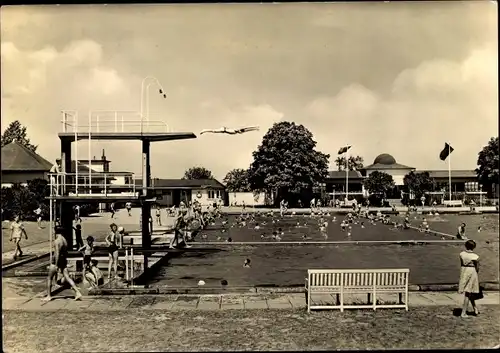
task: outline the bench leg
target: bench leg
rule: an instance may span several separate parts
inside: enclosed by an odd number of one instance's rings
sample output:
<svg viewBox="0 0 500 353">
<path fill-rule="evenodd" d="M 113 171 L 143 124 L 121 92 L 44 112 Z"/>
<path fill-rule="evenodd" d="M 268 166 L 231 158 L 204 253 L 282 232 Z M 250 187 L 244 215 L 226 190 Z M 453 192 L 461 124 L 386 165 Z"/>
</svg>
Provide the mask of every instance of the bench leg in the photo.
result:
<svg viewBox="0 0 500 353">
<path fill-rule="evenodd" d="M 367 296 L 367 304 L 371 304 L 372 303 L 371 298 L 371 293 L 368 293 Z"/>
<path fill-rule="evenodd" d="M 402 297 L 403 299 L 403 294 L 401 293 L 399 293 L 399 304 L 403 304 L 403 300 Z"/>
<path fill-rule="evenodd" d="M 336 305 L 340 305 L 340 295 L 338 294 L 336 294 Z"/>
</svg>

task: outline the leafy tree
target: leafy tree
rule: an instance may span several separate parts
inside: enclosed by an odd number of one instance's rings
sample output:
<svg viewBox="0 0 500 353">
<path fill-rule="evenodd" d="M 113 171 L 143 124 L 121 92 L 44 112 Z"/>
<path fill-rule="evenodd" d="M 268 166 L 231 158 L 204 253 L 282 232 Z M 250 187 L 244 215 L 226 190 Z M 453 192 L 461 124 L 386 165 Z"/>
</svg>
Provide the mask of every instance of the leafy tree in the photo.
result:
<svg viewBox="0 0 500 353">
<path fill-rule="evenodd" d="M 14 185 L 13 187 L 9 188 L 5 187 L 1 189 L 2 220 L 11 220 L 15 215 L 19 215 L 23 220 L 35 220 L 36 216 L 34 212 L 36 208 L 40 207 L 42 211 L 42 218 L 46 220 L 49 218 L 49 204 L 46 198 L 49 195 L 50 191 L 47 186 L 47 181 L 40 179 L 36 179 L 28 182 L 27 186 Z"/>
<path fill-rule="evenodd" d="M 250 192 L 251 190 L 249 181 L 248 176 L 248 171 L 244 169 L 233 169 L 227 173 L 223 181 L 225 184 L 228 191 L 233 192 Z"/>
<path fill-rule="evenodd" d="M 499 138 L 497 137 L 493 138 L 493 136 L 485 147 L 479 152 L 478 156 L 476 172 L 478 177 L 478 181 L 485 187 L 485 190 L 491 191 L 492 184 L 497 184 L 499 179 Z"/>
<path fill-rule="evenodd" d="M 328 162 L 329 156 L 315 150 L 316 144 L 310 131 L 302 125 L 297 125 L 292 122 L 281 122 L 273 125 L 264 136 L 261 144 L 253 154 L 254 159 L 248 171 L 251 190 L 265 190 L 268 194 L 275 194 L 274 202 L 278 203 L 283 197 L 293 203 L 293 198 L 298 198 L 297 194 L 305 190 L 312 192 L 312 188 L 316 183 L 324 181 L 328 175 Z"/>
<path fill-rule="evenodd" d="M 420 198 L 427 192 L 434 190 L 436 186 L 436 184 L 433 178 L 431 178 L 428 172 L 416 173 L 412 171 L 405 176 L 403 182 L 406 190 L 404 191 L 413 193 L 415 199 L 420 201 Z"/>
<path fill-rule="evenodd" d="M 27 138 L 27 131 L 26 133 L 27 128 L 22 125 L 18 120 L 16 120 L 10 124 L 4 132 L 1 137 L 1 147 L 5 146 L 15 140 L 19 143 L 23 145 L 35 153 L 38 146 L 32 145 L 29 138 Z"/>
<path fill-rule="evenodd" d="M 349 156 L 348 160 L 349 168 L 350 171 L 357 170 L 361 170 L 364 166 L 364 162 L 363 157 L 359 156 Z M 346 168 L 346 161 L 345 157 L 340 156 L 336 158 L 335 163 L 337 165 L 338 171 L 344 171 Z"/>
<path fill-rule="evenodd" d="M 46 197 L 50 196 L 50 188 L 48 184 L 48 181 L 44 179 L 34 179 L 29 181 L 28 182 L 28 190 L 32 192 L 34 196 L 36 201 L 41 204 L 49 203 L 48 202 L 46 198 Z"/>
<path fill-rule="evenodd" d="M 211 171 L 203 167 L 200 167 L 196 166 L 198 167 L 193 167 L 186 170 L 182 179 L 186 179 L 190 180 L 195 179 L 195 180 L 202 179 L 212 179 L 214 178 Z"/>
<path fill-rule="evenodd" d="M 385 199 L 387 194 L 395 185 L 395 183 L 391 175 L 383 172 L 374 171 L 368 177 L 364 179 L 363 183 L 365 188 L 372 194 L 377 194 L 383 196 Z"/>
</svg>

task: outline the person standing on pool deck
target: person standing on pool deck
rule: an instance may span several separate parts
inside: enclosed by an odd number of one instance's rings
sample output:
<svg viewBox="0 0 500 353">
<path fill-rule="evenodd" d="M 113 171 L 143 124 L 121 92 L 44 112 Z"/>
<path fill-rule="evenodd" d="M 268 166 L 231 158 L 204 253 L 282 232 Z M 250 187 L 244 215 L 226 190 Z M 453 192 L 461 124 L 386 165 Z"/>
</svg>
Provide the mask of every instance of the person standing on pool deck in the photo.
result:
<svg viewBox="0 0 500 353">
<path fill-rule="evenodd" d="M 54 277 L 57 276 L 58 271 L 62 272 L 63 278 L 71 287 L 75 292 L 75 300 L 79 300 L 82 295 L 78 288 L 70 277 L 68 272 L 67 265 L 67 259 L 68 255 L 67 242 L 65 238 L 61 234 L 62 232 L 62 228 L 58 227 L 55 230 L 54 250 L 54 254 L 52 258 L 52 262 L 49 266 L 48 277 L 48 281 L 47 296 L 42 300 L 49 301 L 52 299 L 51 294 L 52 282 Z"/>
<path fill-rule="evenodd" d="M 465 233 L 466 224 L 464 223 L 463 223 L 458 227 L 457 238 L 458 239 L 462 239 L 467 240 Z"/>
<path fill-rule="evenodd" d="M 460 258 L 461 267 L 459 285 L 458 293 L 464 294 L 464 299 L 461 316 L 463 318 L 468 317 L 467 313 L 468 303 L 470 302 L 474 311 L 475 315 L 480 314 L 475 303 L 476 296 L 480 292 L 478 275 L 479 269 L 479 256 L 473 252 L 477 244 L 472 240 L 468 240 L 465 244 L 466 250 L 461 252 L 459 256 Z"/>
<path fill-rule="evenodd" d="M 161 210 L 160 205 L 157 205 L 156 212 L 156 224 L 159 226 L 163 225 L 161 223 Z"/>
<path fill-rule="evenodd" d="M 80 207 L 79 205 L 75 205 L 74 208 L 75 221 L 80 222 L 81 222 L 80 213 Z"/>
<path fill-rule="evenodd" d="M 187 248 L 189 248 L 192 246 L 187 245 L 186 239 L 187 223 L 187 210 L 183 208 L 180 212 L 180 213 L 175 222 L 174 229 L 174 237 L 171 239 L 169 247 L 174 250 L 174 242 L 178 247 L 179 243 L 179 236 L 181 236 Z"/>
<path fill-rule="evenodd" d="M 117 231 L 118 233 L 118 226 L 113 222 L 110 226 L 110 231 L 106 237 L 105 241 L 108 247 L 109 258 L 108 271 L 108 279 L 111 279 L 112 269 L 113 266 L 115 273 L 115 278 L 119 277 L 118 276 L 118 236 Z"/>
<path fill-rule="evenodd" d="M 41 221 L 42 219 L 42 211 L 40 205 L 38 208 L 34 210 L 34 212 L 37 218 L 37 221 L 38 229 L 42 229 Z"/>
<path fill-rule="evenodd" d="M 25 239 L 28 240 L 27 234 L 23 224 L 20 221 L 20 220 L 19 216 L 15 216 L 13 221 L 10 227 L 11 230 L 10 241 L 14 241 L 15 245 L 16 243 L 16 248 L 13 256 L 14 260 L 17 259 L 18 253 L 20 257 L 21 257 L 23 253 L 20 246 L 20 242 L 23 234 L 25 235 Z"/>
<path fill-rule="evenodd" d="M 111 203 L 110 208 L 111 215 L 111 219 L 113 219 L 116 212 L 115 210 L 115 206 L 114 203 Z"/>
<path fill-rule="evenodd" d="M 75 234 L 76 244 L 77 242 L 77 247 L 80 248 L 84 246 L 82 235 L 82 229 L 81 224 L 76 224 L 75 228 L 74 226 L 73 229 Z"/>
</svg>

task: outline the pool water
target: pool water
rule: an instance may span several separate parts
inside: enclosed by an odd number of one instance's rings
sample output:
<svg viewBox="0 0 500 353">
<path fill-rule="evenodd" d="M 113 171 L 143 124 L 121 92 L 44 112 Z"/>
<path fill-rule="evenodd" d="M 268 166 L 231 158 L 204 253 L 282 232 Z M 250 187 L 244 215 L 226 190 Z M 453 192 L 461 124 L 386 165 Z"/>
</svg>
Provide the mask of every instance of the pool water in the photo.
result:
<svg viewBox="0 0 500 353">
<path fill-rule="evenodd" d="M 242 226 L 234 225 L 235 217 L 231 216 L 223 227 L 220 220 L 204 232 L 208 236 L 202 249 L 191 249 L 173 257 L 150 278 L 149 285 L 175 287 L 196 286 L 199 280 L 203 280 L 207 286 L 220 286 L 221 280 L 226 280 L 229 286 L 254 286 L 267 285 L 290 286 L 303 284 L 308 269 L 333 268 L 410 268 L 410 284 L 450 284 L 458 282 L 460 267 L 458 255 L 463 249 L 463 245 L 455 243 L 437 243 L 420 245 L 376 244 L 315 244 L 285 245 L 269 238 L 273 231 L 281 227 L 284 234 L 281 241 L 301 241 L 303 233 L 307 235 L 309 240 L 325 240 L 319 229 L 318 220 L 310 217 L 286 217 L 273 223 L 270 217 L 260 216 L 257 220 L 261 229 L 255 230 L 255 223 Z M 498 236 L 494 218 L 486 220 L 482 219 L 475 221 L 485 225 L 486 231 L 482 232 L 476 251 L 481 257 L 481 266 L 480 281 L 498 281 Z M 391 226 L 380 224 L 372 225 L 365 221 L 365 228 L 361 228 L 360 224 L 352 224 L 352 240 L 440 240 L 437 236 L 419 232 L 414 230 L 393 230 Z M 230 237 L 235 241 L 249 242 L 262 241 L 260 234 L 266 235 L 266 241 L 276 243 L 272 245 L 210 245 L 211 242 Z M 340 216 L 334 223 L 329 216 L 328 240 L 348 240 L 347 234 L 340 229 Z M 446 221 L 440 221 L 439 231 L 452 233 L 457 219 L 443 216 Z M 251 268 L 243 267 L 244 259 L 251 259 Z M 432 228 L 438 223 L 427 219 Z M 475 226 L 474 220 L 468 219 L 465 221 Z M 418 221 L 411 220 L 416 226 Z M 493 239 L 487 244 L 486 239 Z"/>
</svg>

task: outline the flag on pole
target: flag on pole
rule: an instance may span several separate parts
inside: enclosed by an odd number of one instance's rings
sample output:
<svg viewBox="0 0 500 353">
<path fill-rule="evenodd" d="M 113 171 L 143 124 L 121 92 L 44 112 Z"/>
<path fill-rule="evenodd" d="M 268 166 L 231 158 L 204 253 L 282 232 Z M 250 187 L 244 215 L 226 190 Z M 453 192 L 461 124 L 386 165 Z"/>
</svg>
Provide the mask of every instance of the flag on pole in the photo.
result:
<svg viewBox="0 0 500 353">
<path fill-rule="evenodd" d="M 349 144 L 348 146 L 342 147 L 339 149 L 338 154 L 339 155 L 346 153 L 351 147 Z"/>
<path fill-rule="evenodd" d="M 441 151 L 439 156 L 442 161 L 445 161 L 447 158 L 454 150 L 448 143 L 445 143 L 445 146 L 443 150 Z"/>
</svg>

